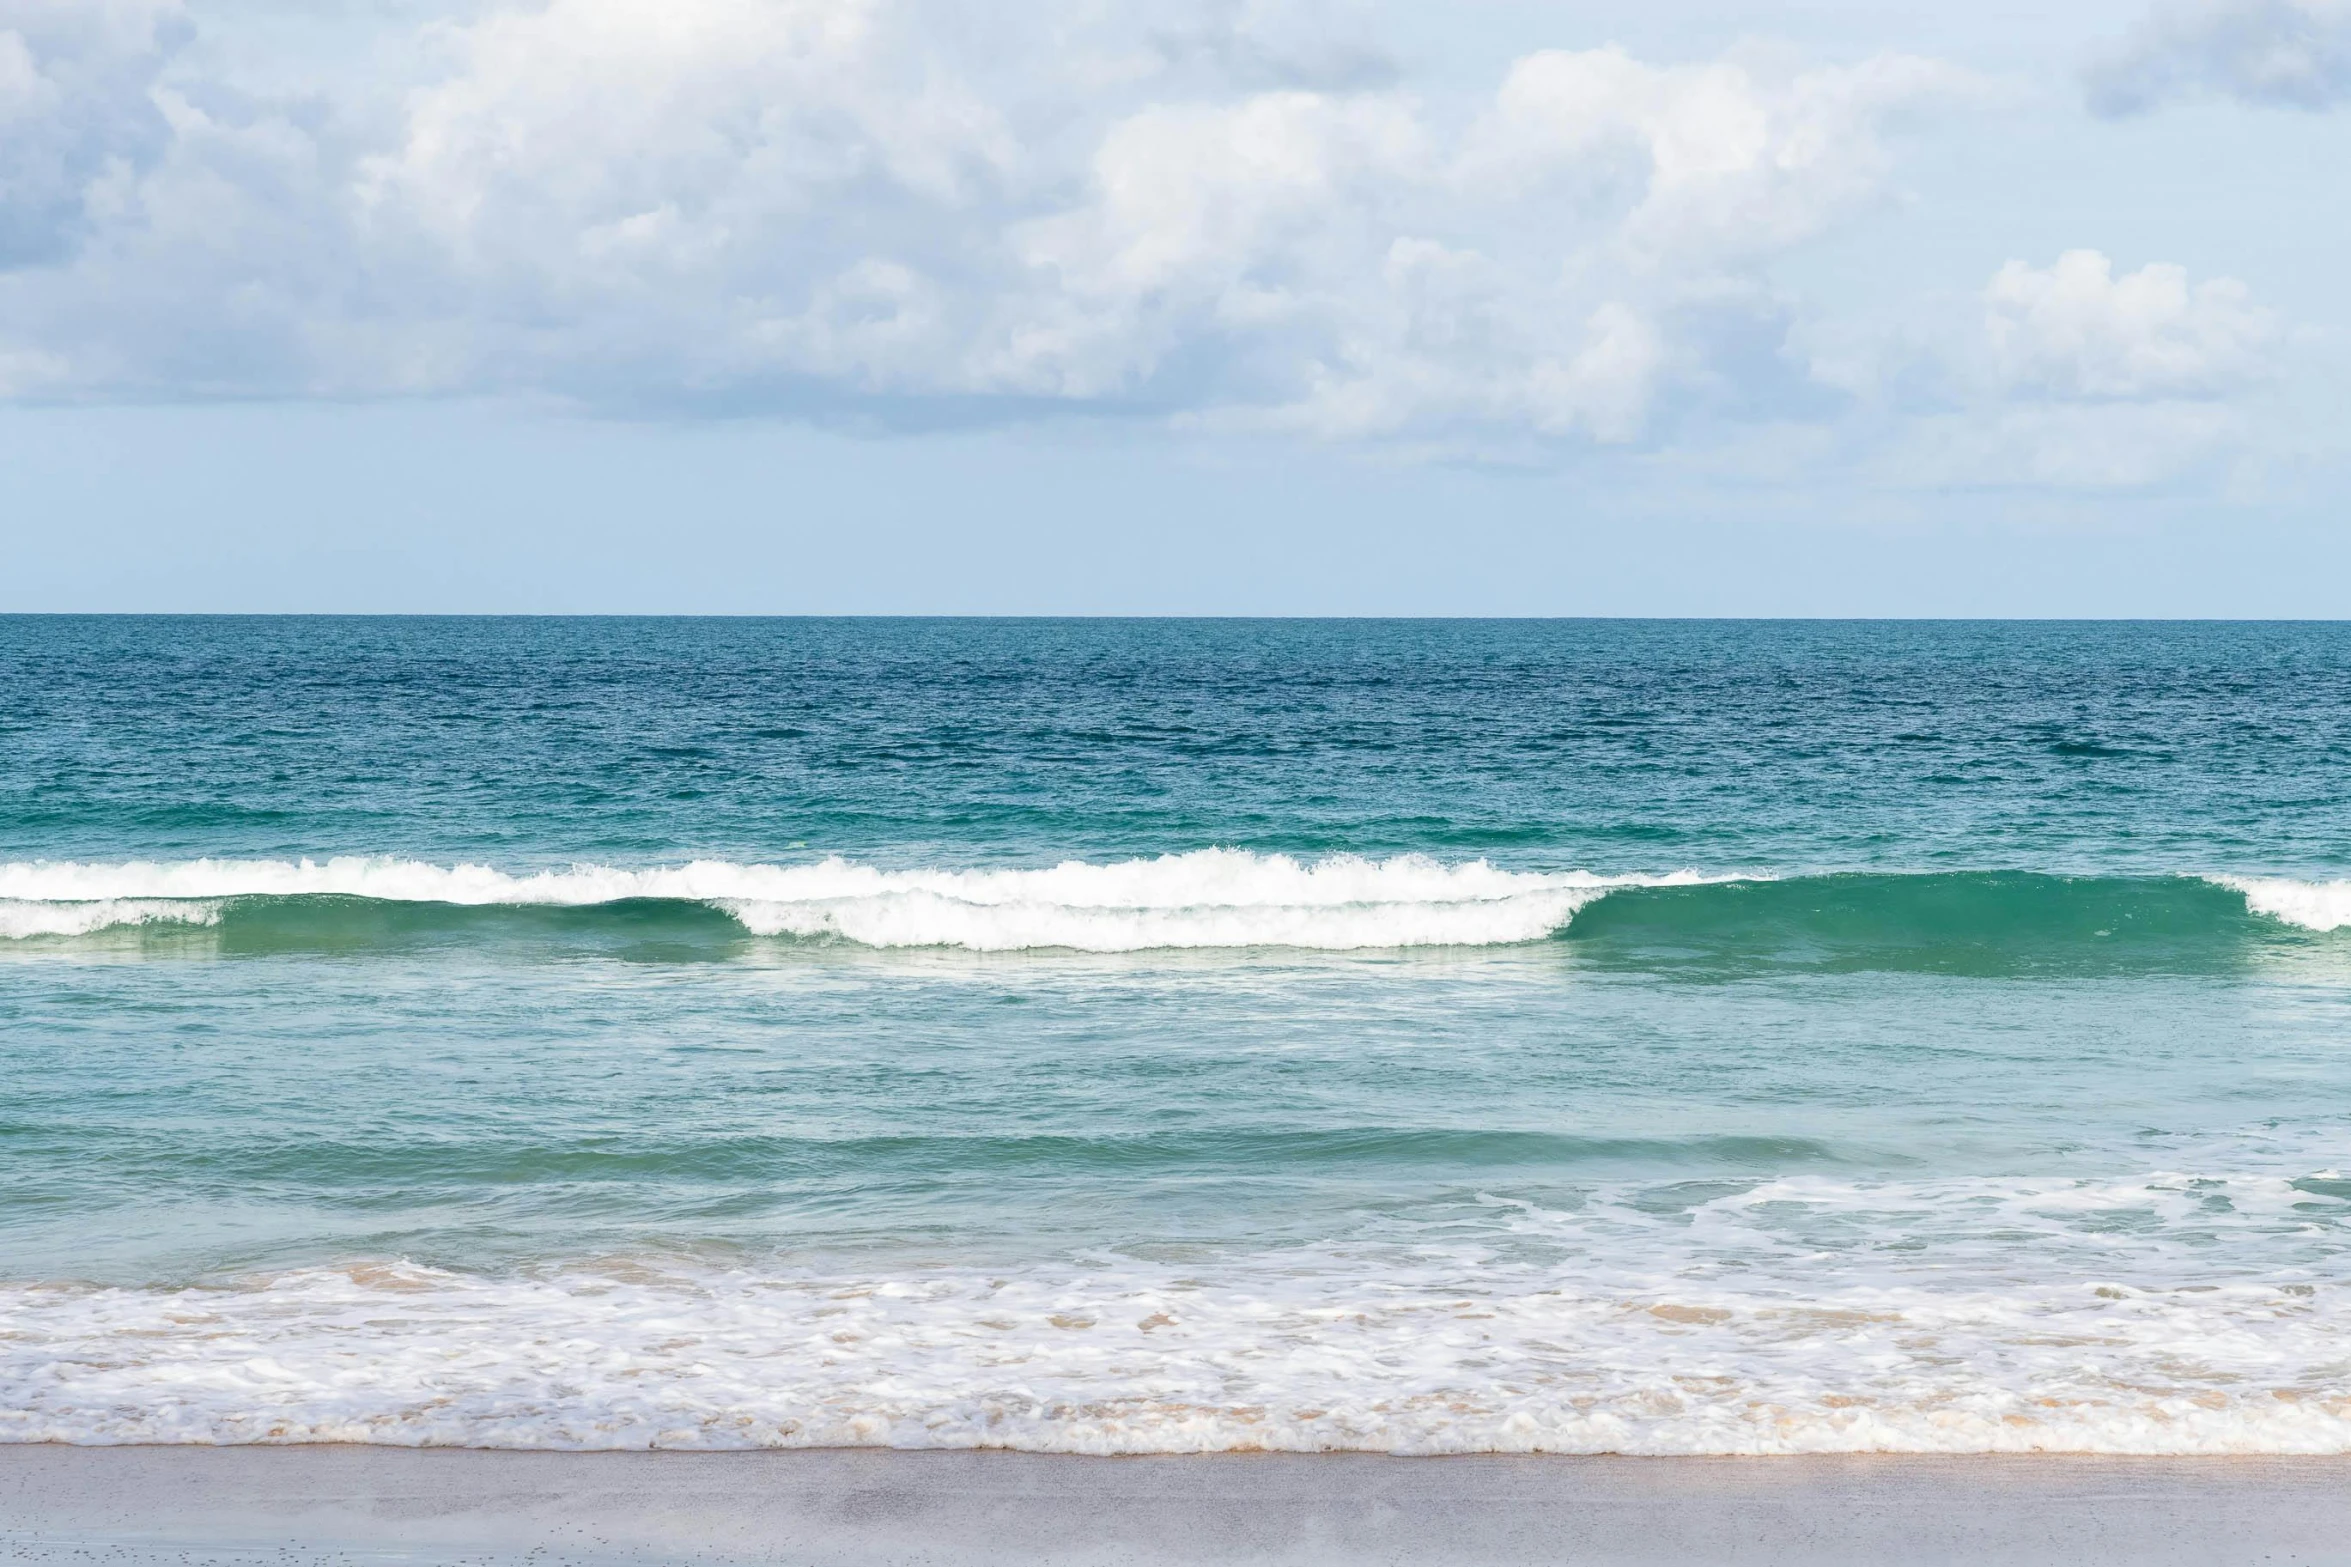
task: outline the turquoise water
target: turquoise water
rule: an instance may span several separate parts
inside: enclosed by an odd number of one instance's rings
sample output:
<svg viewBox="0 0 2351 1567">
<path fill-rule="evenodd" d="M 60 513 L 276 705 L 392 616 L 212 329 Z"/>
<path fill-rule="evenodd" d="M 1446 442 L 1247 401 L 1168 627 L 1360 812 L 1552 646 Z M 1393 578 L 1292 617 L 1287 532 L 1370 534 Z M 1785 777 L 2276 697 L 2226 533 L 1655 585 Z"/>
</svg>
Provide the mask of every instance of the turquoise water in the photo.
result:
<svg viewBox="0 0 2351 1567">
<path fill-rule="evenodd" d="M 2321 625 L 14 619 L 0 627 L 0 1438 L 694 1446 L 866 1442 L 1059 1449 L 2351 1451 L 2351 628 Z"/>
</svg>

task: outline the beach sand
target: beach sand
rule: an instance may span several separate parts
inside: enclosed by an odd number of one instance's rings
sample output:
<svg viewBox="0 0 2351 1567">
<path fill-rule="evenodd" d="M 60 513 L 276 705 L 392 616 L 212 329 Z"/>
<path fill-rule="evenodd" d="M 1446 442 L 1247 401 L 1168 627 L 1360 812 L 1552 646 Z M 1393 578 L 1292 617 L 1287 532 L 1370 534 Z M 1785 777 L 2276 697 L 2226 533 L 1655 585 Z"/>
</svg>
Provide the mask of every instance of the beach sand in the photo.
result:
<svg viewBox="0 0 2351 1567">
<path fill-rule="evenodd" d="M 560 1453 L 360 1447 L 102 1448 L 0 1445 L 0 1563 L 588 1563 L 711 1562 L 837 1564 L 1386 1563 L 2272 1563 L 2351 1563 L 2351 1459 L 1871 1458 L 1673 1459 L 1240 1455 L 1128 1459 L 961 1452 Z"/>
</svg>

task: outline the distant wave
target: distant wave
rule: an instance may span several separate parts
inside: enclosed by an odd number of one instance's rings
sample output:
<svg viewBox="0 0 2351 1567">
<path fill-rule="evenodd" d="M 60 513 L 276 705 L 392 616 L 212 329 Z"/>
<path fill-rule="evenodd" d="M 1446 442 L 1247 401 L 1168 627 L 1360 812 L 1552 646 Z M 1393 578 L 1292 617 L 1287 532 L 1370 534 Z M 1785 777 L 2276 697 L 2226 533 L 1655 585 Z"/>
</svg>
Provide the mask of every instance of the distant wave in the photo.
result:
<svg viewBox="0 0 2351 1567">
<path fill-rule="evenodd" d="M 1022 870 L 884 869 L 836 858 L 796 866 L 709 861 L 642 869 L 587 865 L 525 874 L 391 858 L 100 863 L 22 862 L 0 865 L 0 939 L 79 936 L 131 926 L 227 925 L 269 917 L 285 926 L 348 929 L 350 906 L 409 910 L 407 930 L 443 911 L 716 911 L 753 936 L 841 941 L 871 948 L 953 948 L 973 951 L 1293 948 L 1335 950 L 1523 944 L 1555 935 L 1604 898 L 1609 912 L 1590 934 L 1653 944 L 1765 939 L 1824 947 L 2139 944 L 2224 937 L 2253 918 L 2320 933 L 2351 927 L 2351 882 L 2232 876 L 2082 877 L 2017 872 L 1847 873 L 1790 877 L 1513 872 L 1482 860 L 1448 864 L 1420 856 L 1307 860 L 1219 848 L 1153 857 Z"/>
</svg>

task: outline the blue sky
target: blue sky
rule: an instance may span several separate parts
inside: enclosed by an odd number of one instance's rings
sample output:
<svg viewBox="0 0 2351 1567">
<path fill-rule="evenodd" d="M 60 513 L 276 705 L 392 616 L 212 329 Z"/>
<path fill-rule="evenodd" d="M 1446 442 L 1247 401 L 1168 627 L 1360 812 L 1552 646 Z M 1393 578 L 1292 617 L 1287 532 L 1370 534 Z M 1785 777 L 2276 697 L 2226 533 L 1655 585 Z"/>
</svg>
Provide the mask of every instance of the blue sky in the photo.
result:
<svg viewBox="0 0 2351 1567">
<path fill-rule="evenodd" d="M 0 0 L 0 609 L 1296 613 L 2351 614 L 2345 259 L 2351 251 L 2351 0 L 2089 0 L 2076 6 L 1462 0 L 1440 7 L 1327 0 L 1044 0 L 1019 8 L 902 0 Z"/>
</svg>

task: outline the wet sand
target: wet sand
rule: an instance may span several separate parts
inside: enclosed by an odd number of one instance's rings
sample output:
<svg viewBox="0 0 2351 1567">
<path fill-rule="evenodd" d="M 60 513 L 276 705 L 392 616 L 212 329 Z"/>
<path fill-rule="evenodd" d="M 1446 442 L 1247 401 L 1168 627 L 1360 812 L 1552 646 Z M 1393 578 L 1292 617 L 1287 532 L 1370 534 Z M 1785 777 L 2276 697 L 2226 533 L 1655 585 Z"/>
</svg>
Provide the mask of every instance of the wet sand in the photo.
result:
<svg viewBox="0 0 2351 1567">
<path fill-rule="evenodd" d="M 2351 1459 L 1874 1458 L 1670 1459 L 1256 1455 L 1106 1459 L 987 1452 L 537 1453 L 356 1447 L 132 1448 L 0 1446 L 0 1563 L 595 1563 L 996 1564 L 1233 1563 L 2066 1563 L 2351 1563 Z"/>
</svg>

